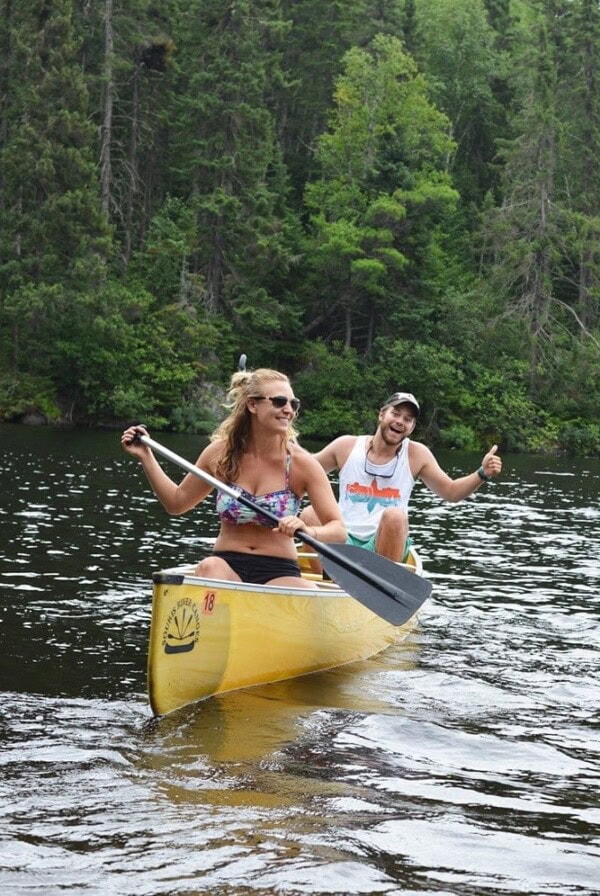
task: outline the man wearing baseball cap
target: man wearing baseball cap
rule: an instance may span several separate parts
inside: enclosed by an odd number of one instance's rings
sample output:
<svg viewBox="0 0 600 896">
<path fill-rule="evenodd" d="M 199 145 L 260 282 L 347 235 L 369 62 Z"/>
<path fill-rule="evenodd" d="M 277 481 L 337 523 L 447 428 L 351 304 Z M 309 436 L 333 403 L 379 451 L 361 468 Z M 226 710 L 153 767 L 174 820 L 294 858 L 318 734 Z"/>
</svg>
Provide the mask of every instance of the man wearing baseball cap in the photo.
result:
<svg viewBox="0 0 600 896">
<path fill-rule="evenodd" d="M 420 478 L 430 490 L 443 499 L 456 503 L 471 495 L 484 483 L 501 472 L 502 464 L 495 444 L 485 455 L 477 471 L 453 480 L 443 471 L 429 448 L 410 439 L 420 412 L 419 402 L 410 392 L 394 392 L 384 403 L 379 412 L 377 430 L 373 436 L 342 435 L 314 455 L 328 473 L 339 469 L 339 504 L 348 532 L 348 542 L 376 552 L 394 561 L 406 559 L 409 547 L 408 504 L 415 481 Z M 319 521 L 311 506 L 300 514 L 308 526 L 318 526 Z"/>
</svg>

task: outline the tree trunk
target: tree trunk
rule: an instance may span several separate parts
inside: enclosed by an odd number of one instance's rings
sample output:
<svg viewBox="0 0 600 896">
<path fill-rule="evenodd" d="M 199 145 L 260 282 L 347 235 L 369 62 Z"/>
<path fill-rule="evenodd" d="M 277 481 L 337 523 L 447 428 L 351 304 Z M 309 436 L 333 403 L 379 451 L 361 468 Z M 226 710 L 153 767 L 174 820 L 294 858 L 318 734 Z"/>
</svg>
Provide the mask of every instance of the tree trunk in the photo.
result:
<svg viewBox="0 0 600 896">
<path fill-rule="evenodd" d="M 127 199 L 127 206 L 124 241 L 124 260 L 127 265 L 131 257 L 133 240 L 132 233 L 135 203 L 138 182 L 137 163 L 138 134 L 139 124 L 139 74 L 140 70 L 137 60 L 134 68 L 133 79 L 132 114 L 130 137 L 129 160 L 129 187 Z"/>
<path fill-rule="evenodd" d="M 101 201 L 103 211 L 108 217 L 111 203 L 111 185 L 112 181 L 111 154 L 114 91 L 113 70 L 113 52 L 114 46 L 113 23 L 113 0 L 105 0 L 105 48 L 104 71 L 104 98 L 103 121 L 101 136 L 100 161 Z"/>
<path fill-rule="evenodd" d="M 597 170 L 594 133 L 595 129 L 594 112 L 596 85 L 596 64 L 593 35 L 589 32 L 584 36 L 583 51 L 583 128 L 581 149 L 583 157 L 582 184 L 582 193 L 583 211 L 587 218 L 595 215 L 593 206 L 596 193 Z M 578 292 L 578 307 L 579 317 L 584 328 L 593 327 L 596 323 L 593 311 L 593 289 L 597 286 L 596 269 L 596 253 L 594 244 L 595 228 L 590 233 L 586 232 L 580 258 Z M 594 14 L 594 10 L 589 10 L 590 20 Z"/>
<path fill-rule="evenodd" d="M 375 325 L 376 319 L 375 306 L 371 303 L 369 308 L 368 329 L 367 337 L 366 354 L 369 355 L 373 344 L 375 332 Z"/>
<path fill-rule="evenodd" d="M 351 347 L 352 333 L 352 316 L 351 311 L 350 302 L 348 302 L 345 307 L 345 337 L 344 342 L 345 348 L 349 349 Z"/>
</svg>

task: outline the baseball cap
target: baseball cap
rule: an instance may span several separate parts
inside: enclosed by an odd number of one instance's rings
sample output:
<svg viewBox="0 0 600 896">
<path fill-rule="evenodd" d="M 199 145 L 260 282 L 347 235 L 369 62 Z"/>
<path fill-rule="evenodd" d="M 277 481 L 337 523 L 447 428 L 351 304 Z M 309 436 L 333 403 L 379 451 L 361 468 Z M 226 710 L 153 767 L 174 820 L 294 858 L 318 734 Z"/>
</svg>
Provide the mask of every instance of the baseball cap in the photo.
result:
<svg viewBox="0 0 600 896">
<path fill-rule="evenodd" d="M 406 403 L 412 405 L 418 415 L 420 412 L 420 407 L 415 397 L 412 393 L 402 392 L 395 392 L 384 403 L 383 407 L 393 406 L 395 407 L 401 404 Z"/>
</svg>

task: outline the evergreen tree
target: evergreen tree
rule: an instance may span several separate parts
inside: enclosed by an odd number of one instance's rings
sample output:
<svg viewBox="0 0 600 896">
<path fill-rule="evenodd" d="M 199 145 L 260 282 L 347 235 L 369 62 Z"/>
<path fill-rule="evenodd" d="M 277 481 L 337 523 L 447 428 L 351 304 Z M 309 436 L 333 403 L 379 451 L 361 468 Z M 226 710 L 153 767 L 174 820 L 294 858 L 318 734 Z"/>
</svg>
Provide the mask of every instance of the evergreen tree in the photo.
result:
<svg viewBox="0 0 600 896">
<path fill-rule="evenodd" d="M 307 186 L 306 203 L 312 211 L 313 240 L 311 259 L 321 281 L 321 288 L 314 296 L 307 327 L 318 332 L 326 314 L 331 319 L 325 332 L 343 339 L 346 347 L 357 344 L 367 352 L 381 324 L 401 329 L 411 327 L 414 336 L 427 325 L 430 308 L 421 300 L 419 276 L 433 238 L 436 220 L 458 199 L 443 168 L 454 145 L 448 136 L 448 121 L 428 100 L 427 84 L 397 38 L 378 35 L 367 50 L 353 49 L 346 54 L 344 74 L 338 79 L 329 130 L 318 142 L 318 157 L 323 175 Z"/>
<path fill-rule="evenodd" d="M 202 308 L 209 314 L 226 314 L 239 335 L 242 350 L 251 340 L 259 357 L 277 338 L 284 338 L 296 318 L 294 309 L 280 300 L 281 286 L 291 263 L 288 230 L 291 225 L 286 206 L 286 178 L 278 147 L 272 110 L 273 85 L 281 76 L 279 42 L 285 31 L 278 0 L 218 0 L 195 0 L 182 11 L 177 38 L 179 82 L 172 146 L 172 193 L 187 197 L 195 216 L 196 240 L 187 268 L 201 283 Z"/>
<path fill-rule="evenodd" d="M 560 158 L 560 173 L 564 188 L 564 202 L 570 213 L 571 225 L 576 234 L 573 256 L 565 272 L 569 284 L 562 293 L 575 314 L 584 333 L 600 329 L 600 7 L 595 0 L 576 0 L 566 9 L 565 27 L 568 52 L 564 57 L 561 85 L 561 110 L 568 125 L 564 130 L 564 138 Z M 576 295 L 572 285 L 576 282 Z"/>
<path fill-rule="evenodd" d="M 289 84 L 281 101 L 280 130 L 285 162 L 288 168 L 292 185 L 300 203 L 305 184 L 315 172 L 314 148 L 317 137 L 325 130 L 336 77 L 340 74 L 343 55 L 352 45 L 364 5 L 364 0 L 349 3 L 344 0 L 330 0 L 326 4 L 320 0 L 283 0 L 283 14 L 292 26 L 286 42 L 283 64 Z"/>
<path fill-rule="evenodd" d="M 134 249 L 140 247 L 150 220 L 164 199 L 167 174 L 164 164 L 173 102 L 171 76 L 175 44 L 172 38 L 175 0 L 163 0 L 160 6 L 140 0 L 104 0 L 96 4 L 82 3 L 76 20 L 83 44 L 83 57 L 98 128 L 98 157 L 102 207 L 115 229 L 124 263 L 128 264 Z"/>
<path fill-rule="evenodd" d="M 480 204 L 486 192 L 496 186 L 495 162 L 497 132 L 504 116 L 493 91 L 506 66 L 506 58 L 496 49 L 495 33 L 488 22 L 483 0 L 415 0 L 415 33 L 413 39 L 413 53 L 432 86 L 433 101 L 450 119 L 452 136 L 457 145 L 454 157 L 449 160 L 449 167 L 464 202 Z"/>
<path fill-rule="evenodd" d="M 493 249 L 492 288 L 504 298 L 507 309 L 527 324 L 523 334 L 528 342 L 532 394 L 542 394 L 562 378 L 569 353 L 567 335 L 582 332 L 589 320 L 597 322 L 598 292 L 597 233 L 597 189 L 592 175 L 597 167 L 598 135 L 598 109 L 593 85 L 596 63 L 589 49 L 597 38 L 593 14 L 587 32 L 580 31 L 582 5 L 556 0 L 549 4 L 533 2 L 523 9 L 523 17 L 518 33 L 520 66 L 516 69 L 515 96 L 521 107 L 513 122 L 518 136 L 505 145 L 505 199 L 492 217 Z"/>
<path fill-rule="evenodd" d="M 2 190 L 0 198 L 0 327 L 3 358 L 9 359 L 14 372 L 46 375 L 59 379 L 67 362 L 59 348 L 80 308 L 82 293 L 103 279 L 109 245 L 108 232 L 99 206 L 93 154 L 93 127 L 88 119 L 87 92 L 78 58 L 79 47 L 74 36 L 71 0 L 34 0 L 27 4 L 4 3 L 2 19 L 7 53 L 3 61 L 4 113 L 0 159 Z"/>
<path fill-rule="evenodd" d="M 355 2 L 350 5 L 353 11 L 354 19 L 350 36 L 353 46 L 364 46 L 371 42 L 377 34 L 386 34 L 402 40 L 407 19 L 406 0 L 362 0 L 362 2 Z M 410 17 L 410 9 L 407 16 Z"/>
</svg>

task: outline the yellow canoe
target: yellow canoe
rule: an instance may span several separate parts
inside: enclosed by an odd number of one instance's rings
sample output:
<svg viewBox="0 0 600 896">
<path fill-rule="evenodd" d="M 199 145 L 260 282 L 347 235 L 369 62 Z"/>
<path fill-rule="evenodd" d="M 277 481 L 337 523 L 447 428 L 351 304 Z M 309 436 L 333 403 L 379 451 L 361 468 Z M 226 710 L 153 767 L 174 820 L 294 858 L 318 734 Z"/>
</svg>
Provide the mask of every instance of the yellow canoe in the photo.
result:
<svg viewBox="0 0 600 896">
<path fill-rule="evenodd" d="M 316 556 L 299 551 L 302 574 L 315 585 L 310 589 L 252 585 L 200 578 L 193 575 L 193 567 L 178 567 L 164 570 L 153 575 L 153 600 L 148 663 L 148 684 L 150 704 L 155 715 L 163 715 L 190 703 L 224 692 L 292 678 L 370 657 L 404 638 L 413 625 L 414 617 L 399 627 L 388 623 L 335 585 L 310 570 L 310 560 Z M 407 565 L 419 576 L 422 572 L 422 563 L 414 550 Z"/>
</svg>

